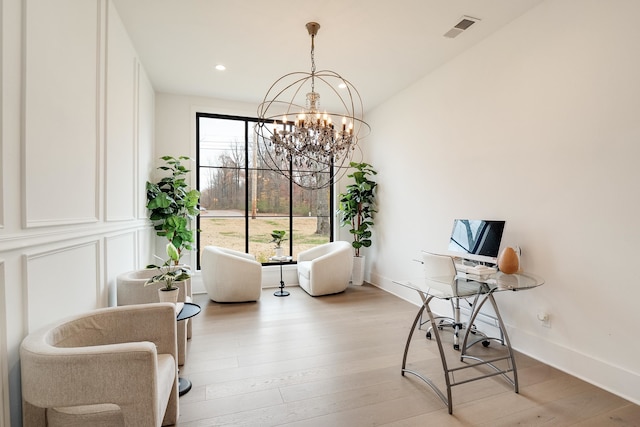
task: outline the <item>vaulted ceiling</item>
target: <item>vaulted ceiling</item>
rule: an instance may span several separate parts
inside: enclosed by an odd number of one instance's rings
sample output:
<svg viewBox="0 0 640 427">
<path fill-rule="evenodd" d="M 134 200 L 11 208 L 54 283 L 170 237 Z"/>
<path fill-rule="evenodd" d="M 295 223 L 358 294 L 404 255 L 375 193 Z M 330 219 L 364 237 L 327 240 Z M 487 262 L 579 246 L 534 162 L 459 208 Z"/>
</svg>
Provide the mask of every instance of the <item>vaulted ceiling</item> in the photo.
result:
<svg viewBox="0 0 640 427">
<path fill-rule="evenodd" d="M 509 23 L 544 0 L 216 0 L 113 0 L 156 91 L 259 103 L 272 83 L 281 76 L 292 71 L 310 71 L 310 38 L 305 27 L 306 22 L 317 21 L 321 26 L 315 41 L 315 59 L 318 70 L 329 69 L 339 73 L 360 91 L 366 109 L 372 108 Z M 455 38 L 444 37 L 445 33 L 458 23 L 464 15 L 481 19 Z M 216 64 L 226 65 L 226 71 L 216 71 Z"/>
</svg>

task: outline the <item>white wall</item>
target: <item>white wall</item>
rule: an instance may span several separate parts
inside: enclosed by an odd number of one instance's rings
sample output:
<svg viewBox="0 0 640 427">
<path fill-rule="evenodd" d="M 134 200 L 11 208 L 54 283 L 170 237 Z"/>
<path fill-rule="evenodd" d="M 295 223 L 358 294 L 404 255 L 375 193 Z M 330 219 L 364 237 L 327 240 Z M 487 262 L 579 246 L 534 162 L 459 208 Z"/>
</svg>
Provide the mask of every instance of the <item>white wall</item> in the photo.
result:
<svg viewBox="0 0 640 427">
<path fill-rule="evenodd" d="M 21 405 L 19 344 L 27 333 L 59 318 L 110 304 L 115 300 L 115 278 L 117 274 L 136 268 L 149 262 L 153 232 L 146 217 L 144 183 L 149 178 L 154 155 L 154 92 L 114 8 L 108 0 L 1 0 L 2 94 L 0 158 L 2 162 L 0 201 L 0 371 L 2 382 L 0 393 L 0 426 L 21 426 Z"/>
<path fill-rule="evenodd" d="M 200 97 L 185 96 L 163 93 L 156 93 L 156 109 L 155 113 L 156 121 L 156 151 L 159 156 L 166 155 L 189 155 L 195 159 L 196 155 L 195 148 L 195 114 L 198 112 L 253 117 L 257 116 L 257 108 L 256 104 Z"/>
<path fill-rule="evenodd" d="M 515 348 L 640 404 L 640 343 L 631 337 L 640 321 L 639 299 L 640 291 L 631 266 L 639 260 L 640 174 L 637 164 L 640 154 L 640 57 L 637 52 L 640 29 L 633 21 L 640 13 L 640 2 L 628 0 L 602 1 L 549 0 L 380 106 L 366 117 L 374 130 L 367 146 L 367 159 L 379 170 L 379 213 L 376 220 L 374 247 L 368 251 L 371 282 L 418 302 L 418 298 L 391 282 L 421 273 L 418 264 L 411 261 L 422 250 L 445 250 L 454 217 L 506 219 L 504 244 L 522 246 L 524 269 L 545 278 L 546 284 L 534 290 L 497 296 Z M 540 309 L 551 313 L 551 328 L 543 328 L 535 316 Z"/>
</svg>

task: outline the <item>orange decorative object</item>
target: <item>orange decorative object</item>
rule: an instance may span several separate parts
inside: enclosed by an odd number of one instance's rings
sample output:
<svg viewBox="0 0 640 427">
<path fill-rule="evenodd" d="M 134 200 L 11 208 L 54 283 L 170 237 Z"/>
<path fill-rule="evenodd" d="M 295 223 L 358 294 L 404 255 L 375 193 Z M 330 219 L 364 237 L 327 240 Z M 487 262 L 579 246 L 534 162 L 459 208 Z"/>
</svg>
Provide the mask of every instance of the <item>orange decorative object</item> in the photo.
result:
<svg viewBox="0 0 640 427">
<path fill-rule="evenodd" d="M 498 266 L 501 272 L 507 274 L 511 274 L 516 273 L 519 269 L 519 257 L 515 249 L 511 247 L 505 247 L 498 257 Z"/>
</svg>

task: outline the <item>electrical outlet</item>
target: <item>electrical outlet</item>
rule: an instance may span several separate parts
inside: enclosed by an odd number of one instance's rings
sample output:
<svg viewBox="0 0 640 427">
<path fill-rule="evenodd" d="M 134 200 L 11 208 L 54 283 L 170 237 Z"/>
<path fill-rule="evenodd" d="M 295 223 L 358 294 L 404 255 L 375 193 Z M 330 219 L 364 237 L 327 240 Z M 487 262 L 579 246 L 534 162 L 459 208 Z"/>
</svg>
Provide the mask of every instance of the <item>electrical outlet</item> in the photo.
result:
<svg viewBox="0 0 640 427">
<path fill-rule="evenodd" d="M 551 317 L 549 313 L 542 311 L 537 314 L 538 321 L 539 320 L 540 321 L 542 326 L 547 328 L 551 328 L 550 317 Z"/>
</svg>

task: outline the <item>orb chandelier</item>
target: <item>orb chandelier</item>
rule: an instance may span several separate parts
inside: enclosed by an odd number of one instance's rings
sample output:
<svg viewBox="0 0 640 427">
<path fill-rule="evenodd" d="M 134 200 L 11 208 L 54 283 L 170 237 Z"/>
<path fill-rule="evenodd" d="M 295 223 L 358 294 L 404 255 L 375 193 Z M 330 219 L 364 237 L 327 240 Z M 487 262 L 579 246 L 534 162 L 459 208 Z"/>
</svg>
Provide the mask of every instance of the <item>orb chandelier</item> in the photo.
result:
<svg viewBox="0 0 640 427">
<path fill-rule="evenodd" d="M 347 170 L 358 147 L 358 141 L 369 133 L 370 127 L 363 119 L 363 104 L 359 93 L 353 85 L 337 73 L 330 70 L 317 71 L 315 61 L 315 38 L 320 27 L 315 21 L 305 24 L 311 39 L 311 72 L 292 72 L 281 77 L 273 83 L 258 108 L 258 122 L 255 127 L 258 152 L 266 167 L 285 176 L 301 187 L 311 189 L 325 188 L 341 177 Z M 320 92 L 315 90 L 317 85 L 322 87 L 327 100 L 325 109 L 320 106 Z"/>
</svg>

